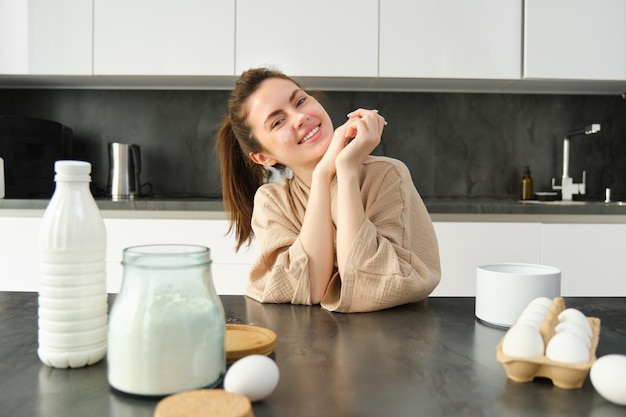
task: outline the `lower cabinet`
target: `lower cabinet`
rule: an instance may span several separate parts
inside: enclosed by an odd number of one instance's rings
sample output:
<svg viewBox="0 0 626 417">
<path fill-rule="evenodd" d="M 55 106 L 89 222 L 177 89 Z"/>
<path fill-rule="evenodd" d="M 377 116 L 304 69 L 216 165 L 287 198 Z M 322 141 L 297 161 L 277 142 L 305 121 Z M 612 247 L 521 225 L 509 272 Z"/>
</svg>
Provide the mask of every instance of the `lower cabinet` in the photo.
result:
<svg viewBox="0 0 626 417">
<path fill-rule="evenodd" d="M 432 296 L 475 296 L 476 266 L 497 263 L 529 263 L 558 267 L 562 273 L 562 296 L 626 296 L 626 259 L 623 255 L 626 244 L 626 224 L 562 224 L 558 223 L 473 221 L 469 222 L 436 221 L 434 225 L 438 237 L 442 270 L 441 282 Z M 109 218 L 105 217 L 107 232 L 107 289 L 114 294 L 119 291 L 123 276 L 122 255 L 124 248 L 143 244 L 196 244 L 211 248 L 213 282 L 218 294 L 244 294 L 249 269 L 259 252 L 255 242 L 235 253 L 235 239 L 228 232 L 228 221 L 219 219 L 171 219 Z M 37 291 L 38 267 L 37 239 L 40 217 L 0 217 L 0 291 Z"/>
<path fill-rule="evenodd" d="M 543 229 L 543 249 L 542 258 L 544 263 L 561 269 L 561 278 L 562 294 L 569 296 L 626 296 L 626 224 L 544 224 Z"/>
<path fill-rule="evenodd" d="M 124 248 L 137 245 L 154 244 L 190 244 L 207 246 L 211 251 L 213 281 L 218 294 L 243 294 L 247 280 L 249 267 L 256 258 L 257 249 L 254 244 L 249 247 L 243 246 L 239 252 L 235 252 L 235 238 L 228 234 L 228 220 L 142 219 L 118 219 L 104 218 L 107 230 L 107 276 L 109 292 L 118 292 L 122 281 L 123 269 L 121 263 Z"/>
<path fill-rule="evenodd" d="M 41 222 L 41 218 L 25 217 L 0 217 L 0 291 L 36 291 L 38 278 L 37 272 L 38 264 L 38 244 L 37 239 L 39 226 Z"/>
<path fill-rule="evenodd" d="M 476 266 L 499 263 L 529 263 L 536 264 L 541 263 L 541 237 L 542 223 L 471 222 L 434 222 L 439 244 L 442 272 L 440 285 L 434 291 L 433 296 L 475 296 Z"/>
<path fill-rule="evenodd" d="M 493 263 L 532 263 L 552 266 L 561 269 L 561 295 L 566 296 L 626 296 L 626 258 L 624 252 L 626 245 L 626 224 L 535 223 L 459 222 L 435 222 L 435 228 L 439 239 L 442 270 L 441 283 L 432 295 L 441 296 L 475 296 L 476 266 Z"/>
<path fill-rule="evenodd" d="M 254 243 L 249 247 L 244 247 L 236 254 L 234 250 L 235 242 L 234 237 L 227 235 L 228 225 L 227 220 L 139 219 L 104 218 L 107 231 L 107 291 L 114 293 L 119 292 L 123 276 L 122 255 L 124 248 L 137 245 L 154 244 L 194 244 L 206 246 L 211 249 L 213 281 L 218 294 L 244 294 L 249 268 L 256 257 L 257 250 Z M 37 238 L 41 219 L 37 217 L 0 217 L 0 290 L 9 291 L 38 291 L 38 261 Z"/>
</svg>

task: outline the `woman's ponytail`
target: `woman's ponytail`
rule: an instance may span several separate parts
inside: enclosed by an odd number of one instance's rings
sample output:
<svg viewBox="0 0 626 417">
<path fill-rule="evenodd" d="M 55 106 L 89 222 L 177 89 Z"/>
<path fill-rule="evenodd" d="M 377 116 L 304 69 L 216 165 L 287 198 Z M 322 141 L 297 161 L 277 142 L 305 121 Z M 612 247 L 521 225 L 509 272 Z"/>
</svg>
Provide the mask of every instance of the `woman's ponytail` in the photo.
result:
<svg viewBox="0 0 626 417">
<path fill-rule="evenodd" d="M 265 181 L 266 175 L 263 167 L 252 162 L 250 158 L 245 155 L 234 134 L 230 117 L 226 117 L 223 121 L 216 140 L 215 148 L 218 155 L 220 167 L 223 204 L 230 222 L 229 233 L 234 229 L 237 241 L 236 249 L 239 250 L 242 245 L 247 242 L 249 244 L 253 237 L 251 224 L 254 196 L 257 190 Z"/>
</svg>

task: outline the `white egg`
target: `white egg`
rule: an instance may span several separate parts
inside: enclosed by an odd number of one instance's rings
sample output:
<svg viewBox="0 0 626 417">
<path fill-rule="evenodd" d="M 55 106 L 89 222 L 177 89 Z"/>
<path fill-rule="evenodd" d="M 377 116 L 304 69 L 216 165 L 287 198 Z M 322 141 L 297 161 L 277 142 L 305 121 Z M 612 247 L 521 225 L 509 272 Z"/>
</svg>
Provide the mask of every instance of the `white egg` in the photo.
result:
<svg viewBox="0 0 626 417">
<path fill-rule="evenodd" d="M 543 316 L 545 316 L 549 308 L 544 305 L 539 303 L 534 303 L 536 304 L 530 304 L 523 310 L 522 315 L 528 313 L 535 312 L 540 314 Z"/>
<path fill-rule="evenodd" d="M 225 391 L 245 395 L 252 402 L 259 401 L 266 398 L 273 392 L 277 385 L 279 380 L 279 370 L 277 364 L 271 359 L 263 355 L 250 355 L 242 358 L 233 363 L 225 375 L 223 384 Z"/>
<path fill-rule="evenodd" d="M 537 305 L 544 307 L 547 310 L 551 305 L 553 301 L 553 300 L 547 297 L 539 297 L 534 299 L 530 302 L 528 306 L 532 306 Z"/>
<path fill-rule="evenodd" d="M 550 340 L 546 348 L 546 357 L 552 360 L 565 363 L 582 363 L 590 361 L 590 352 L 584 340 L 574 333 L 564 332 L 556 333 Z"/>
<path fill-rule="evenodd" d="M 504 337 L 502 345 L 502 352 L 510 356 L 528 358 L 536 357 L 543 355 L 544 349 L 544 342 L 538 329 L 532 326 L 525 324 L 516 324 L 507 331 Z"/>
<path fill-rule="evenodd" d="M 567 322 L 562 322 L 558 324 L 555 328 L 555 332 L 558 333 L 566 332 L 573 333 L 580 337 L 584 341 L 587 348 L 589 349 L 591 346 L 591 338 L 587 335 L 586 329 L 582 328 L 579 324 L 573 322 L 569 322 L 565 321 Z"/>
<path fill-rule="evenodd" d="M 516 322 L 516 324 L 527 324 L 538 329 L 541 325 L 544 318 L 545 313 L 537 312 L 539 311 L 530 310 L 526 311 L 525 309 L 519 317 Z"/>
<path fill-rule="evenodd" d="M 580 311 L 576 309 L 572 308 L 567 308 L 560 313 L 558 317 L 559 322 L 572 322 L 577 324 L 581 326 L 585 331 L 590 338 L 593 332 L 588 320 L 586 316 Z"/>
<path fill-rule="evenodd" d="M 609 401 L 626 407 L 626 378 L 623 377 L 626 375 L 626 355 L 618 354 L 610 354 L 601 357 L 596 360 L 592 366 L 590 372 L 590 379 L 594 387 L 600 395 Z"/>
</svg>

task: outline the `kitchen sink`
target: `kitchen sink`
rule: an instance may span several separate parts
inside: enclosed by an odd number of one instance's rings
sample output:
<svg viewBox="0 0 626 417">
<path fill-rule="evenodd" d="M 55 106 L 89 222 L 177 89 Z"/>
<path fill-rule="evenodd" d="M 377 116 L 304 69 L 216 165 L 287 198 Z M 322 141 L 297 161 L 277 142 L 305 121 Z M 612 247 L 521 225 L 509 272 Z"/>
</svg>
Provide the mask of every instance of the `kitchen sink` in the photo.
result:
<svg viewBox="0 0 626 417">
<path fill-rule="evenodd" d="M 568 201 L 557 200 L 553 201 L 529 200 L 525 200 L 521 203 L 528 204 L 544 205 L 561 206 L 568 206 L 591 205 L 619 206 L 626 206 L 626 202 L 620 201 L 613 201 L 609 202 L 599 201 L 578 201 L 574 200 Z"/>
</svg>

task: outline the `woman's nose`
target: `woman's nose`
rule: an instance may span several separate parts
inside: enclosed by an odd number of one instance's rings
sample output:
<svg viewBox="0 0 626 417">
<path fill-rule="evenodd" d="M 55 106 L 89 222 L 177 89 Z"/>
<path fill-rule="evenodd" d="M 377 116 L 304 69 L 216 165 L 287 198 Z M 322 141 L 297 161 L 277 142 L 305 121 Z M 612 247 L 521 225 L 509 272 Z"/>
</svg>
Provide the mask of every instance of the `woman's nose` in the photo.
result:
<svg viewBox="0 0 626 417">
<path fill-rule="evenodd" d="M 296 127 L 300 127 L 307 119 L 309 117 L 305 114 L 301 113 L 298 113 L 297 112 L 295 122 L 296 120 Z"/>
</svg>

